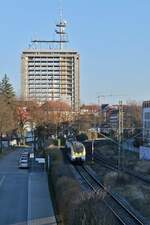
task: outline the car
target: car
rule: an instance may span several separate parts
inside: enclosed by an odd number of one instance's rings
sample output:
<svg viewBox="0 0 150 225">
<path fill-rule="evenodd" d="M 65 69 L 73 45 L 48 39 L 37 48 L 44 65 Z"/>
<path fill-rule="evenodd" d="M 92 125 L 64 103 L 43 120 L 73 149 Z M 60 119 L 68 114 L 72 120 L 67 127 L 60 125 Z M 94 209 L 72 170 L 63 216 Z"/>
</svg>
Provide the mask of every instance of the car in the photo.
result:
<svg viewBox="0 0 150 225">
<path fill-rule="evenodd" d="M 19 159 L 18 167 L 21 168 L 29 168 L 29 160 L 28 155 L 21 155 L 21 157 Z"/>
<path fill-rule="evenodd" d="M 26 156 L 21 156 L 19 159 L 19 161 L 23 160 L 27 160 L 28 162 L 28 157 Z"/>
<path fill-rule="evenodd" d="M 23 154 L 19 157 L 22 158 L 27 158 L 28 160 L 29 156 L 28 154 Z"/>
<path fill-rule="evenodd" d="M 29 164 L 28 161 L 23 160 L 19 162 L 19 166 L 17 167 L 22 168 L 29 168 Z"/>
<path fill-rule="evenodd" d="M 26 151 L 25 151 L 20 154 L 26 154 L 26 155 L 30 154 Z"/>
<path fill-rule="evenodd" d="M 21 155 L 25 155 L 28 156 L 29 154 L 29 152 L 25 151 L 21 153 Z"/>
<path fill-rule="evenodd" d="M 29 153 L 28 152 L 25 152 L 21 153 L 20 157 L 27 157 L 28 158 L 29 157 Z"/>
<path fill-rule="evenodd" d="M 19 162 L 23 161 L 27 161 L 28 163 L 28 158 L 26 157 L 21 157 L 19 160 Z"/>
</svg>

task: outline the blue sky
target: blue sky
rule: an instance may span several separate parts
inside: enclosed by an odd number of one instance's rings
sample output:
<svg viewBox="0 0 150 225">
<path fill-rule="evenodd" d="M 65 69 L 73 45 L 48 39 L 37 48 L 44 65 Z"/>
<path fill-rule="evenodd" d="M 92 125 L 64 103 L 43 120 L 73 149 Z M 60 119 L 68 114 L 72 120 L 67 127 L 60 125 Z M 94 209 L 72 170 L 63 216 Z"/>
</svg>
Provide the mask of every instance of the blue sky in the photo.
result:
<svg viewBox="0 0 150 225">
<path fill-rule="evenodd" d="M 63 0 L 64 12 L 64 16 L 68 23 L 68 30 L 70 42 L 68 47 L 79 51 L 81 58 L 81 99 L 82 103 L 89 103 L 96 102 L 98 93 L 101 94 L 124 95 L 123 99 L 134 99 L 138 101 L 150 99 L 150 9 L 150 0 L 91 0 Z M 19 95 L 20 90 L 20 56 L 23 49 L 27 48 L 32 38 L 51 39 L 54 33 L 55 25 L 59 15 L 59 0 L 12 0 L 14 1 L 6 0 L 4 1 L 0 0 L 1 6 L 0 11 L 0 79 L 6 72 Z M 110 101 L 107 97 L 104 101 Z"/>
</svg>

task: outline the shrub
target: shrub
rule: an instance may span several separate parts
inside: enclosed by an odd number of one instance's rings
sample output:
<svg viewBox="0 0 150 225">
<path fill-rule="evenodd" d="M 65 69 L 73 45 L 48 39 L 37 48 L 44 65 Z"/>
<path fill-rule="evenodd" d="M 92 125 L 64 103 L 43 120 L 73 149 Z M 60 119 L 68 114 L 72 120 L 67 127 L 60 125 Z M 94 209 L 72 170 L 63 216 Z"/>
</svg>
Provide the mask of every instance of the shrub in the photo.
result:
<svg viewBox="0 0 150 225">
<path fill-rule="evenodd" d="M 64 146 L 66 141 L 66 139 L 65 138 L 61 136 L 60 139 L 61 146 Z"/>
<path fill-rule="evenodd" d="M 118 224 L 116 218 L 114 218 L 114 217 L 108 208 L 104 203 L 103 200 L 105 197 L 103 192 L 98 192 L 100 193 L 87 193 L 81 194 L 78 198 L 78 203 L 76 203 L 76 207 L 72 210 L 72 214 L 70 216 L 70 225 L 109 225 L 113 224 L 117 225 Z"/>
<path fill-rule="evenodd" d="M 59 207 L 61 210 L 62 215 L 64 222 L 65 225 L 70 224 L 69 221 L 69 217 L 70 211 L 74 209 L 74 203 L 76 199 L 77 199 L 80 192 L 80 188 L 77 182 L 74 180 L 70 178 L 64 176 L 60 178 L 59 178 L 56 183 L 56 190 L 58 203 Z"/>
<path fill-rule="evenodd" d="M 82 133 L 76 136 L 76 137 L 79 142 L 82 142 L 88 139 L 88 136 L 84 133 Z"/>
<path fill-rule="evenodd" d="M 118 172 L 115 172 L 113 171 L 107 174 L 106 175 L 104 178 L 104 185 L 108 186 L 106 187 L 112 186 L 112 187 L 116 185 L 116 184 L 123 185 L 128 184 L 129 180 L 129 177 L 125 174 L 123 172 L 119 172 L 119 175 Z"/>
<path fill-rule="evenodd" d="M 54 145 L 58 146 L 58 139 L 54 139 L 53 142 Z"/>
<path fill-rule="evenodd" d="M 78 182 L 72 177 L 71 167 L 64 163 L 60 149 L 50 151 L 52 159 L 51 176 L 51 180 L 53 183 L 55 190 L 55 195 L 57 204 L 62 218 L 65 225 L 117 225 L 117 222 L 109 210 L 105 205 L 103 201 L 105 194 L 101 191 L 97 193 L 92 192 L 88 192 L 82 193 Z"/>
<path fill-rule="evenodd" d="M 59 163 L 63 160 L 62 157 L 62 155 L 59 149 L 55 148 L 51 150 L 50 151 L 51 161 L 54 163 L 58 162 Z"/>
</svg>

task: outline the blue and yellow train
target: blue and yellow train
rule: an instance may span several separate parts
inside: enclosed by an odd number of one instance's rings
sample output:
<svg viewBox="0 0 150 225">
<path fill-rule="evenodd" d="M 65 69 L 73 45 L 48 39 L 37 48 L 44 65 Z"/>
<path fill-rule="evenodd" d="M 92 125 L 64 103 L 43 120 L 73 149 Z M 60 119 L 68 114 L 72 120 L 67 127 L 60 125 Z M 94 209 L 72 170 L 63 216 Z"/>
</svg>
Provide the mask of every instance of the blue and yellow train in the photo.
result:
<svg viewBox="0 0 150 225">
<path fill-rule="evenodd" d="M 81 163 L 85 162 L 86 158 L 86 152 L 85 147 L 81 142 L 75 141 L 66 140 L 66 144 L 67 154 L 71 162 L 77 163 Z"/>
</svg>

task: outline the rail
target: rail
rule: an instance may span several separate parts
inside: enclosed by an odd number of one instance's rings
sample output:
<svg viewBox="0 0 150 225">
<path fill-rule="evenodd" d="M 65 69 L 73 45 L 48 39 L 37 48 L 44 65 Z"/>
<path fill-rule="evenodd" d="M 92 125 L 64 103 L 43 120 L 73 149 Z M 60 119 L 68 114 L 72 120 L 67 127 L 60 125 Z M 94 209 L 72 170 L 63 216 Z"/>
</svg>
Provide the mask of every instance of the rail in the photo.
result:
<svg viewBox="0 0 150 225">
<path fill-rule="evenodd" d="M 148 225 L 148 223 L 144 221 L 136 215 L 124 204 L 122 200 L 115 195 L 115 194 L 108 190 L 106 188 L 98 179 L 90 170 L 88 166 L 77 166 L 75 167 L 77 171 L 86 183 L 90 188 L 92 190 L 96 193 L 101 190 L 105 193 L 105 197 L 103 200 L 104 202 L 111 211 L 120 222 L 123 225 Z"/>
<path fill-rule="evenodd" d="M 150 184 L 150 179 L 143 175 L 138 174 L 126 168 L 124 168 L 120 167 L 120 171 L 121 171 L 129 175 L 142 181 L 148 184 Z M 108 160 L 104 158 L 104 157 L 97 154 L 95 154 L 95 160 L 103 163 L 105 167 L 113 170 L 118 170 L 118 167 Z"/>
</svg>

